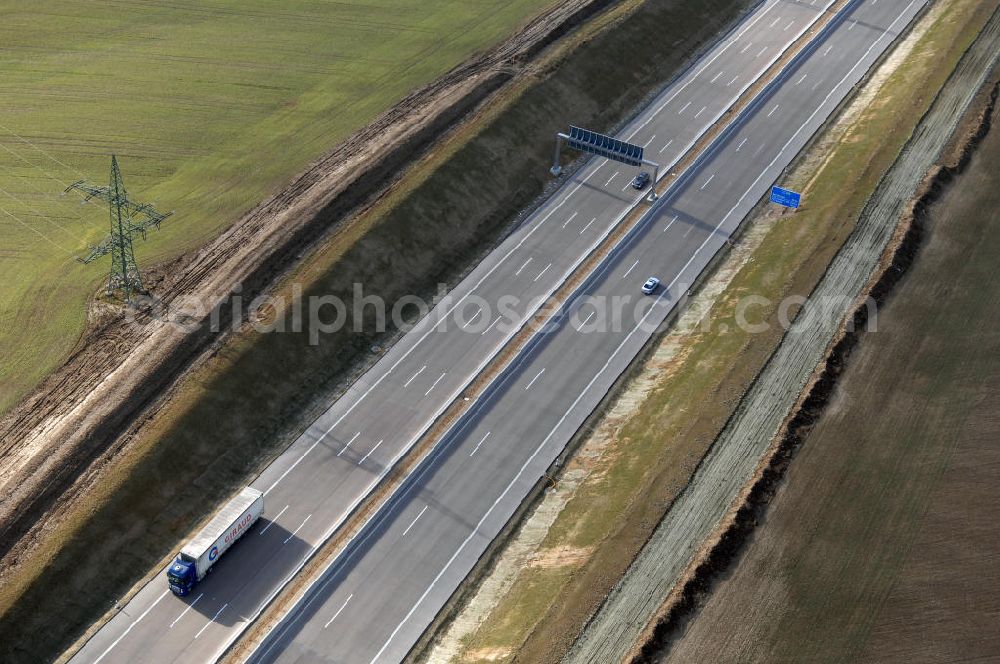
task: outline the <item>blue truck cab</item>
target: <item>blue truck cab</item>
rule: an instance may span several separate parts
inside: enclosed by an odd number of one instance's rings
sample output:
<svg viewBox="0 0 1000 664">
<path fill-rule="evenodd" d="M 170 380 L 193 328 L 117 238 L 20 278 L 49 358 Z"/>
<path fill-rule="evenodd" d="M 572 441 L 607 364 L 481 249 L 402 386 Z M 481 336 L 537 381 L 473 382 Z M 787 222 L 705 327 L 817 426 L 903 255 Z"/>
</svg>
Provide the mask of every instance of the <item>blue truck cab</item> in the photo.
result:
<svg viewBox="0 0 1000 664">
<path fill-rule="evenodd" d="M 167 572 L 168 584 L 171 591 L 176 595 L 182 597 L 187 596 L 191 591 L 197 581 L 196 560 L 191 560 L 189 556 L 185 556 L 182 552 L 174 561 Z"/>
</svg>

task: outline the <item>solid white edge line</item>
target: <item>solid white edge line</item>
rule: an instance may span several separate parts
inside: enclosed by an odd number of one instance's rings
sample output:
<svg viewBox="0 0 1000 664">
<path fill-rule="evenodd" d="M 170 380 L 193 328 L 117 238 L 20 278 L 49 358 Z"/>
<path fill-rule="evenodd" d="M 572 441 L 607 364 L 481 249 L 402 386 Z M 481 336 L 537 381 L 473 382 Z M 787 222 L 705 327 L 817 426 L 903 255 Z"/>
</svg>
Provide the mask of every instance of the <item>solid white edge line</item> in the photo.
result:
<svg viewBox="0 0 1000 664">
<path fill-rule="evenodd" d="M 824 99 L 788 140 L 768 165 L 717 225 L 649 308 L 643 317 L 616 348 L 610 357 L 581 392 L 529 458 L 525 462 L 511 481 L 479 521 L 468 537 L 463 542 L 392 633 L 382 647 L 369 662 L 374 664 L 447 570 L 468 544 L 479 532 L 484 522 L 523 474 L 527 467 L 541 451 L 548 441 L 611 363 L 635 332 L 643 326 L 649 316 L 708 243 L 739 206 L 745 198 L 755 188 L 766 172 L 770 170 L 788 147 L 826 104 L 838 88 L 844 83 L 867 56 L 917 0 L 911 0 L 905 9 L 865 52 L 843 78 L 831 90 Z"/>
<path fill-rule="evenodd" d="M 511 254 L 515 251 L 546 222 L 548 218 L 558 210 L 575 191 L 579 189 L 582 184 L 578 183 L 550 210 L 545 215 L 536 225 L 527 232 L 523 238 L 492 266 L 474 287 L 470 289 L 445 313 L 437 317 L 437 321 L 408 349 L 396 360 L 394 364 L 369 386 L 367 390 L 358 397 L 337 419 L 327 430 L 327 433 L 334 428 L 364 400 L 367 396 L 427 338 L 448 315 L 466 299 L 497 269 L 502 265 Z M 710 61 L 703 66 L 695 75 L 687 80 L 681 87 L 681 90 L 688 85 L 706 68 L 725 51 L 740 37 L 744 34 L 777 4 L 778 0 L 773 0 L 760 14 L 729 40 Z M 255 613 L 242 624 L 248 626 L 272 600 L 302 568 L 319 545 L 314 545 L 300 563 L 285 579 L 259 606 Z M 828 2 L 812 21 L 808 22 L 803 28 L 776 57 L 775 60 L 800 38 L 836 0 L 828 0 Z M 164 591 L 150 607 L 120 636 L 112 644 L 93 664 L 97 664 L 131 629 L 137 621 L 142 619 L 169 591 Z M 372 485 L 357 499 L 352 503 L 346 514 L 349 515 L 368 495 L 381 480 L 392 466 L 385 467 Z M 610 227 L 607 233 L 583 257 L 587 257 L 599 246 L 621 219 L 643 201 L 641 197 L 628 207 Z M 272 489 L 284 478 L 319 441 L 317 441 L 278 478 L 264 493 L 268 493 Z M 213 659 L 217 660 L 241 634 L 243 630 L 240 630 L 224 643 Z M 346 518 L 342 517 L 335 522 L 321 540 L 321 544 L 327 540 L 340 526 Z M 412 448 L 412 442 L 393 458 L 393 465 Z M 637 131 L 649 123 L 658 112 L 659 108 L 655 113 L 634 131 Z M 681 91 L 677 89 L 672 96 L 659 107 L 661 109 Z M 421 319 L 417 326 L 424 325 L 432 316 L 428 315 Z M 503 340 L 501 347 L 518 331 L 514 330 Z M 684 155 L 696 140 L 700 139 L 700 135 L 679 154 Z M 497 352 L 493 352 L 482 366 L 490 362 Z M 762 69 L 758 77 L 769 69 L 773 62 Z M 564 278 L 551 292 L 557 291 L 565 280 Z M 750 87 L 749 83 L 736 97 L 740 96 Z M 667 170 L 677 162 L 679 158 L 674 160 L 665 170 Z M 423 435 L 422 431 L 414 438 L 418 439 Z M 719 118 L 715 118 L 708 126 L 715 123 Z M 478 374 L 482 368 L 478 368 L 473 377 Z M 458 390 L 455 393 L 456 397 L 462 390 Z M 911 0 L 910 6 L 918 0 Z M 530 319 L 534 312 L 524 320 Z M 699 134 L 705 133 L 703 128 Z M 574 265 L 573 272 L 578 265 Z M 577 262 L 582 263 L 582 258 Z M 436 419 L 437 415 L 431 419 Z M 884 33 L 879 38 L 883 37 Z"/>
<path fill-rule="evenodd" d="M 336 424 L 330 426 L 327 430 L 286 469 L 263 493 L 265 496 L 295 468 L 305 457 L 307 455 L 329 434 L 336 425 Z"/>
<path fill-rule="evenodd" d="M 410 443 L 400 451 L 366 490 L 363 495 L 356 499 L 340 519 L 334 522 L 320 541 L 325 542 L 340 526 L 353 511 L 381 481 L 395 463 L 406 454 L 429 427 L 428 424 L 425 429 L 412 438 Z M 578 183 L 544 216 L 542 220 L 521 239 L 515 247 L 511 248 L 503 258 L 489 270 L 487 274 L 454 305 L 452 310 L 473 293 L 486 279 L 494 271 L 535 232 L 544 224 L 546 220 L 560 208 L 583 184 Z M 776 5 L 779 0 L 772 0 L 769 6 L 724 45 L 709 62 L 704 65 L 694 76 L 690 78 L 677 90 L 664 101 L 654 112 L 654 116 L 674 98 L 703 71 Z M 770 68 L 798 39 L 802 37 L 829 8 L 836 0 L 827 0 L 827 2 L 811 21 L 807 22 L 800 31 L 788 41 L 787 45 L 776 54 L 773 60 L 763 67 L 758 75 L 735 94 L 733 98 L 737 99 L 758 80 L 760 76 Z M 639 197 L 616 218 L 606 231 L 577 261 L 564 275 L 562 279 L 552 292 L 558 291 L 568 278 L 593 252 L 611 233 L 621 220 L 643 201 L 643 197 Z M 268 596 L 248 622 L 252 622 L 260 613 L 298 572 L 305 565 L 312 553 L 318 546 L 317 544 L 300 563 L 272 593 Z M 664 169 L 664 178 L 667 173 L 692 146 L 699 140 L 706 130 L 721 118 L 724 112 L 720 112 L 718 116 L 700 130 L 698 134 Z M 391 372 L 405 357 L 437 327 L 436 322 L 412 348 L 390 368 Z M 221 656 L 240 635 L 236 634 L 220 648 L 215 659 Z M 498 351 L 494 350 L 473 374 L 473 378 L 480 373 L 483 367 L 490 363 Z M 508 334 L 497 348 L 502 348 L 523 326 L 518 326 Z M 388 373 L 388 370 L 361 397 L 367 396 Z M 339 418 L 338 423 L 360 402 L 360 398 Z M 608 160 L 600 163 L 596 162 L 588 178 Z M 630 136 L 654 119 L 651 117 L 635 129 Z M 432 422 L 447 408 L 443 406 L 431 419 Z M 337 556 L 324 568 L 324 572 L 337 561 Z M 453 393 L 456 398 L 465 388 L 464 386 Z M 265 651 L 265 656 L 273 646 L 273 642 Z M 526 322 L 535 314 L 524 317 Z M 278 625 L 291 613 L 287 612 Z M 446 318 L 450 311 L 439 318 Z M 364 529 L 363 523 L 358 533 Z M 366 522 L 372 520 L 373 514 Z M 310 598 L 307 604 L 312 603 Z M 420 322 L 427 320 L 428 316 Z"/>
</svg>

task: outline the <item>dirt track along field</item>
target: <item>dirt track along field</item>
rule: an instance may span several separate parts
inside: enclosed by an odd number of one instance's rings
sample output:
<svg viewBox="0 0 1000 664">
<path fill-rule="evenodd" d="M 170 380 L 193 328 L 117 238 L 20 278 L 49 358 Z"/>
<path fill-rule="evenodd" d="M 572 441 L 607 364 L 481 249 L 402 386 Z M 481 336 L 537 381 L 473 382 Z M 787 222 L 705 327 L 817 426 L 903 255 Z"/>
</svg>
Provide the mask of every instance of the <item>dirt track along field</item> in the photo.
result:
<svg viewBox="0 0 1000 664">
<path fill-rule="evenodd" d="M 718 581 L 660 661 L 967 662 L 1000 659 L 1000 639 L 995 628 L 1000 609 L 997 524 L 1000 520 L 998 487 L 1000 410 L 1000 298 L 995 267 L 1000 205 L 995 164 L 1000 157 L 999 113 L 994 109 L 992 128 L 963 173 L 942 186 L 944 193 L 917 221 L 921 239 L 912 266 L 878 314 L 878 330 L 862 335 L 821 416 L 804 438 L 754 535 L 727 575 Z"/>
<path fill-rule="evenodd" d="M 250 396 L 260 401 L 244 401 L 248 372 L 252 370 L 253 361 L 244 357 L 252 348 L 251 340 L 245 339 L 221 351 L 207 373 L 199 374 L 189 386 L 192 391 L 182 395 L 169 419 L 154 423 L 151 437 L 168 432 L 163 452 L 172 451 L 174 460 L 184 456 L 182 450 L 193 451 L 190 473 L 180 476 L 187 490 L 201 495 L 218 493 L 218 487 L 238 483 L 253 469 L 247 469 L 262 453 L 259 447 L 273 443 L 273 429 L 261 431 L 260 426 L 285 426 L 297 413 L 282 410 L 276 419 L 273 411 L 257 408 L 262 404 L 280 409 L 300 409 L 303 403 L 285 394 L 281 403 L 269 398 L 303 376 L 290 371 L 289 365 L 272 356 L 282 383 L 262 382 L 250 375 L 258 384 L 272 387 L 274 391 L 257 390 Z M 118 517 L 154 521 L 162 512 L 163 496 L 152 495 L 146 489 L 151 478 L 161 477 L 164 466 L 154 454 L 145 459 L 150 447 L 141 445 L 121 459 L 123 463 L 108 476 L 109 484 L 93 495 L 94 501 L 83 506 L 66 524 L 71 530 L 84 524 L 98 530 Z M 685 21 L 695 21 L 700 30 L 685 29 L 677 36 L 687 48 L 679 48 L 667 58 L 660 58 L 641 71 L 638 80 L 650 88 L 659 86 L 665 77 L 694 50 L 700 41 L 709 38 L 728 17 L 734 16 L 739 3 L 719 2 L 716 9 L 727 8 L 728 15 L 716 11 L 708 22 L 703 12 L 691 12 L 683 3 L 666 2 L 679 26 Z M 359 234 L 348 237 L 326 258 L 336 265 L 336 270 L 316 265 L 305 268 L 312 271 L 313 278 L 340 283 L 345 275 L 361 266 L 366 270 L 375 264 L 370 259 L 373 251 L 384 259 L 387 251 L 376 236 L 360 249 L 355 246 Z M 235 404 L 247 404 L 247 412 L 233 415 L 242 422 L 232 431 L 239 436 L 234 444 L 226 444 L 227 453 L 218 459 L 218 449 L 207 449 L 198 438 L 201 432 L 214 429 L 218 422 L 218 404 Z M 593 115 L 612 122 L 615 114 L 626 113 L 646 92 L 638 83 L 623 97 L 619 86 L 589 90 L 609 98 L 607 102 L 594 103 Z M 63 585 L 68 581 L 70 569 L 80 573 L 79 581 L 84 585 L 99 571 L 101 552 L 91 551 L 96 566 L 74 564 L 82 560 L 74 554 L 56 558 L 43 574 Z M 503 191 L 496 195 L 507 203 L 528 204 L 547 180 L 543 170 L 529 180 L 532 188 L 526 191 L 516 177 L 498 184 Z M 470 147 L 456 164 L 474 162 L 500 137 L 516 134 L 509 124 L 500 124 Z M 165 525 L 168 543 L 160 544 L 155 539 L 147 539 L 158 549 L 153 558 L 168 550 L 198 514 L 181 515 Z M 224 394 L 197 406 L 194 399 L 204 389 L 218 386 L 217 375 L 223 369 L 229 372 L 225 380 L 241 396 L 230 399 Z M 507 221 L 484 209 L 474 211 L 483 218 L 476 228 L 463 228 L 461 238 L 473 235 L 485 224 L 497 233 Z M 512 113 L 532 113 L 552 99 L 551 95 L 540 90 L 526 96 L 525 104 L 514 107 Z M 448 191 L 450 174 L 446 173 L 419 192 L 419 201 L 437 200 L 443 186 Z M 71 612 L 66 604 L 86 599 L 84 595 L 74 598 L 54 595 L 37 586 L 38 596 L 62 603 L 60 613 L 64 616 Z M 516 169 L 529 170 L 548 156 L 549 147 L 545 146 L 538 154 L 528 152 L 525 160 L 516 164 Z M 560 75 L 574 77 L 591 75 L 596 57 L 565 71 Z M 368 340 L 342 344 L 338 351 L 364 354 L 369 347 Z M 126 489 L 112 500 L 106 492 L 120 483 L 126 483 L 136 491 Z M 446 222 L 467 221 L 469 211 L 460 209 Z M 454 253 L 455 264 L 472 260 L 474 255 Z M 638 77 L 637 68 L 626 62 L 614 62 L 614 66 L 627 67 L 631 74 Z M 566 80 L 555 77 L 551 84 L 556 90 L 563 89 Z M 46 560 L 57 555 L 58 549 L 51 546 L 44 551 Z M 71 546 L 80 546 L 77 552 L 89 549 L 86 542 L 75 540 Z M 477 166 L 495 173 L 496 169 L 491 161 Z M 131 549 L 130 555 L 149 556 L 151 552 Z M 295 389 L 308 391 L 314 385 L 304 382 Z M 335 375 L 339 365 L 331 363 L 326 368 Z M 661 44 L 649 42 L 647 48 L 660 50 Z M 406 221 L 406 212 L 400 211 L 396 221 Z M 339 259 L 348 248 L 352 250 L 344 262 Z M 194 425 L 199 417 L 205 417 L 207 424 Z M 393 226 L 381 226 L 384 232 L 392 234 Z M 435 276 L 432 269 L 424 278 L 429 281 Z M 255 351 L 266 355 L 267 348 L 262 346 Z M 441 263 L 429 262 L 430 267 L 441 268 Z M 513 217 L 517 207 L 505 210 Z M 205 461 L 203 454 L 208 454 L 215 462 Z M 245 419 L 247 414 L 257 418 L 255 422 Z M 455 199 L 444 199 L 444 205 L 450 205 Z M 507 117 L 511 123 L 518 118 Z"/>
<path fill-rule="evenodd" d="M 197 358 L 226 335 L 230 314 L 250 317 L 249 305 L 260 291 L 267 289 L 322 237 L 344 231 L 345 216 L 373 200 L 442 133 L 512 75 L 503 69 L 527 59 L 600 8 L 605 0 L 563 0 L 495 48 L 471 58 L 425 87 L 416 90 L 314 164 L 280 192 L 264 201 L 206 246 L 146 275 L 168 315 L 151 315 L 145 308 L 133 318 L 121 309 L 97 303 L 87 334 L 71 357 L 34 392 L 0 419 L 0 550 L 7 551 L 26 523 L 41 521 L 40 515 L 94 457 L 103 453 L 122 432 L 130 428 Z M 207 311 L 218 301 L 222 317 L 220 325 L 212 325 Z M 164 324 L 179 314 L 185 326 Z M 364 229 L 353 224 L 354 239 Z"/>
<path fill-rule="evenodd" d="M 6 411 L 69 354 L 86 324 L 86 301 L 101 281 L 106 264 L 84 267 L 72 259 L 107 233 L 107 212 L 60 195 L 67 184 L 82 178 L 107 182 L 110 152 L 118 152 L 131 194 L 177 213 L 154 237 L 136 247 L 142 265 L 176 256 L 205 242 L 316 159 L 405 95 L 507 35 L 550 0 L 517 0 L 473 5 L 451 0 L 394 2 L 392 12 L 377 12 L 366 2 L 312 3 L 209 2 L 153 3 L 127 10 L 114 3 L 79 3 L 51 0 L 32 3 L 3 2 L 0 125 L 0 294 L 0 414 Z"/>
</svg>

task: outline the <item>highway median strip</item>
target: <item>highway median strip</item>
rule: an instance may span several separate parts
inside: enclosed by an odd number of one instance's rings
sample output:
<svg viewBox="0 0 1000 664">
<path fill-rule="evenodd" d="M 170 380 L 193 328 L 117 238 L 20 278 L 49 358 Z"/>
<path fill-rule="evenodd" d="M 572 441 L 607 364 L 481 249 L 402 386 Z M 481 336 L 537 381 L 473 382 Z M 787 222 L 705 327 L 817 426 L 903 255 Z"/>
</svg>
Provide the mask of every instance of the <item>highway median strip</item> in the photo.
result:
<svg viewBox="0 0 1000 664">
<path fill-rule="evenodd" d="M 402 454 L 389 465 L 378 483 L 354 508 L 349 517 L 335 527 L 288 578 L 281 588 L 249 622 L 257 621 L 254 632 L 264 632 L 234 646 L 236 639 L 226 645 L 227 661 L 236 661 L 246 655 L 246 648 L 253 649 L 303 601 L 307 601 L 314 582 L 333 566 L 343 551 L 364 529 L 390 498 L 460 422 L 471 413 L 487 390 L 497 385 L 529 347 L 532 341 L 541 338 L 539 332 L 573 300 L 587 284 L 587 280 L 609 261 L 624 239 L 651 217 L 651 209 L 641 210 L 641 199 L 634 202 L 608 231 L 566 274 L 545 305 L 540 304 L 526 319 L 519 331 L 515 330 L 485 363 L 481 371 L 460 390 L 460 394 L 431 420 L 428 426 Z M 800 55 L 812 41 L 854 2 L 848 0 L 838 0 L 811 26 L 806 26 L 795 41 L 782 53 L 778 54 L 760 78 L 744 87 L 737 101 L 723 111 L 693 144 L 674 161 L 658 183 L 657 189 L 665 193 L 684 183 L 683 176 L 688 170 L 756 100 L 764 96 L 770 85 L 780 82 L 780 74 L 792 59 Z M 539 311 L 552 311 L 549 315 L 533 320 Z"/>
<path fill-rule="evenodd" d="M 820 166 L 794 167 L 793 175 L 817 202 L 790 219 L 769 211 L 770 222 L 779 224 L 760 249 L 734 267 L 738 276 L 721 296 L 721 303 L 692 319 L 686 335 L 694 338 L 655 361 L 637 382 L 647 383 L 648 392 L 627 398 L 649 401 L 636 416 L 613 413 L 597 425 L 611 441 L 607 450 L 582 449 L 566 467 L 567 478 L 559 487 L 582 483 L 574 496 L 547 496 L 538 505 L 561 501 L 555 516 L 538 516 L 553 525 L 540 534 L 528 523 L 539 544 L 521 556 L 544 556 L 548 550 L 597 550 L 582 561 L 550 570 L 516 565 L 511 582 L 489 576 L 490 598 L 475 598 L 477 616 L 462 614 L 457 635 L 448 634 L 448 657 L 465 662 L 517 656 L 527 661 L 543 661 L 540 655 L 563 645 L 556 642 L 586 621 L 610 577 L 617 578 L 617 561 L 632 559 L 628 547 L 646 540 L 648 530 L 661 516 L 654 511 L 678 495 L 716 431 L 713 427 L 722 425 L 752 378 L 750 366 L 767 357 L 768 334 L 750 340 L 731 333 L 732 307 L 740 295 L 762 293 L 777 302 L 785 294 L 811 291 L 808 280 L 826 265 L 824 258 L 843 242 L 848 217 L 861 208 L 869 190 L 865 189 L 892 158 L 910 129 L 895 126 L 880 102 L 865 112 L 870 137 L 858 136 L 856 127 L 831 139 L 838 147 Z M 922 46 L 920 73 L 930 68 L 937 83 L 939 76 L 926 53 L 951 42 L 947 34 L 936 45 Z M 902 84 L 907 93 L 905 110 L 922 114 L 922 98 Z M 846 177 L 857 177 L 857 194 L 842 187 Z M 893 95 L 900 95 L 902 71 L 893 76 Z M 810 180 L 808 169 L 826 173 L 821 180 Z M 799 249 L 792 255 L 786 248 L 791 245 Z M 700 316 L 711 316 L 703 325 Z M 829 139 L 816 136 L 820 144 Z"/>
</svg>

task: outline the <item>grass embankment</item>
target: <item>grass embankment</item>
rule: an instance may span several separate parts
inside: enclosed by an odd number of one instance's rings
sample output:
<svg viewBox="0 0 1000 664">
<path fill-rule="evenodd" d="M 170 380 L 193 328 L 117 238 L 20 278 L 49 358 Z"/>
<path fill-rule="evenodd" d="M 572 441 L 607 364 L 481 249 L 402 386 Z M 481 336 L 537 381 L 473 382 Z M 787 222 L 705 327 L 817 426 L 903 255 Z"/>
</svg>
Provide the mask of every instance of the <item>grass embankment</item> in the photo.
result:
<svg viewBox="0 0 1000 664">
<path fill-rule="evenodd" d="M 459 661 L 555 661 L 568 647 L 589 615 L 628 566 L 723 425 L 739 397 L 762 366 L 780 338 L 777 303 L 789 295 L 808 295 L 853 227 L 861 209 L 962 54 L 996 6 L 968 0 L 945 1 L 926 18 L 925 31 L 904 63 L 889 75 L 878 94 L 850 124 L 818 166 L 815 159 L 802 161 L 786 182 L 805 191 L 806 206 L 797 213 L 768 221 L 774 224 L 712 308 L 705 323 L 683 340 L 680 349 L 660 358 L 655 351 L 647 367 L 661 378 L 625 421 L 615 423 L 609 440 L 593 448 L 582 442 L 589 454 L 566 465 L 569 473 L 585 468 L 588 474 L 557 517 L 538 548 L 478 628 L 463 638 Z M 753 322 L 766 321 L 770 330 L 752 336 L 736 325 L 737 303 L 746 295 L 762 295 L 775 304 L 751 308 Z"/>
<path fill-rule="evenodd" d="M 125 8 L 116 3 L 79 3 L 51 0 L 31 3 L 0 2 L 0 72 L 0 340 L 0 415 L 66 358 L 85 326 L 86 301 L 105 276 L 106 260 L 86 267 L 72 260 L 108 233 L 107 213 L 95 206 L 79 207 L 77 197 L 59 197 L 66 184 L 84 178 L 97 183 L 107 182 L 112 151 L 118 153 L 128 189 L 138 199 L 177 213 L 136 250 L 141 265 L 172 257 L 206 242 L 306 166 L 415 88 L 428 83 L 477 51 L 496 43 L 552 0 L 506 0 L 472 4 L 459 0 L 398 0 L 389 10 L 356 0 L 334 3 L 213 0 L 209 2 L 152 2 Z"/>
<path fill-rule="evenodd" d="M 965 170 L 919 221 L 923 244 L 907 274 L 878 313 L 878 331 L 861 335 L 827 408 L 804 439 L 752 540 L 731 572 L 720 579 L 663 661 L 768 662 L 966 662 L 1000 660 L 1000 633 L 994 628 L 1000 609 L 1000 548 L 996 525 L 1000 522 L 1000 447 L 996 444 L 1000 423 L 1000 291 L 995 258 L 1000 248 L 1000 182 L 995 165 L 1000 155 L 1000 113 L 994 112 L 993 127 Z"/>
<path fill-rule="evenodd" d="M 306 334 L 247 334 L 234 340 L 184 382 L 174 400 L 153 419 L 109 470 L 101 487 L 75 505 L 61 525 L 47 533 L 37 552 L 0 591 L 0 660 L 31 661 L 57 653 L 180 542 L 213 505 L 279 451 L 313 406 L 345 379 L 345 371 L 370 355 L 371 345 L 382 340 L 369 333 L 354 334 L 350 320 L 341 333 L 324 335 L 319 345 L 310 345 Z M 364 283 L 366 294 L 379 294 L 390 303 L 405 294 L 432 295 L 438 281 L 453 281 L 509 227 L 512 218 L 541 194 L 550 180 L 547 174 L 554 132 L 570 121 L 606 129 L 621 121 L 642 99 L 659 88 L 695 50 L 735 18 L 750 0 L 713 0 L 695 5 L 685 0 L 652 0 L 599 32 L 590 30 L 572 54 L 537 70 L 486 114 L 487 121 L 464 129 L 412 173 L 389 202 L 349 225 L 304 265 L 298 276 L 306 283 L 305 294 L 337 294 L 351 307 L 351 283 Z M 30 634 L 48 633 L 44 653 Z"/>
</svg>

